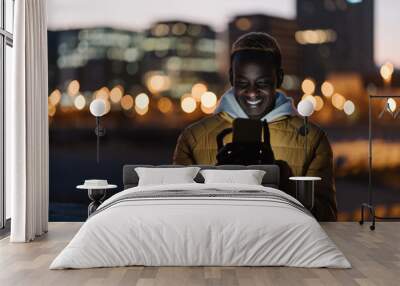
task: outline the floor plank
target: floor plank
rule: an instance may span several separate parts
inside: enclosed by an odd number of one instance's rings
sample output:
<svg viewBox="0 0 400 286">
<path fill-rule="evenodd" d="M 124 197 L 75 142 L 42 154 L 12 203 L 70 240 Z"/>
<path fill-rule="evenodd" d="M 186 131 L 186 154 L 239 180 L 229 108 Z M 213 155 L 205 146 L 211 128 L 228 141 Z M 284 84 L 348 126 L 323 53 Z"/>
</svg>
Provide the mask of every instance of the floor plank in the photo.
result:
<svg viewBox="0 0 400 286">
<path fill-rule="evenodd" d="M 179 286 L 183 285 L 204 286 L 218 286 L 222 285 L 237 286 L 296 285 L 314 286 L 321 285 L 337 285 L 362 286 L 399 285 L 397 277 L 400 270 L 400 222 L 379 222 L 375 231 L 370 231 L 368 225 L 360 226 L 356 223 L 349 222 L 329 223 L 322 223 L 323 228 L 343 252 L 352 264 L 353 269 L 315 269 L 280 267 L 127 267 L 75 270 L 64 270 L 50 271 L 48 267 L 57 254 L 63 249 L 80 227 L 81 223 L 50 223 L 49 232 L 31 243 L 9 243 L 8 238 L 0 240 L 0 286 L 33 285 L 69 286 L 76 285 L 125 285 L 148 286 Z"/>
</svg>

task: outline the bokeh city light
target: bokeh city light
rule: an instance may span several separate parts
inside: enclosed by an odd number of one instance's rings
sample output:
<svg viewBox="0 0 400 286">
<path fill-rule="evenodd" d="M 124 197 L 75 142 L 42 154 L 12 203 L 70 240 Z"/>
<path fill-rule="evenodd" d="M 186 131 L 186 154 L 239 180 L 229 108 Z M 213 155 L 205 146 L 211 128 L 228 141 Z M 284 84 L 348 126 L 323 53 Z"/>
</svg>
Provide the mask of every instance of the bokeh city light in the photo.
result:
<svg viewBox="0 0 400 286">
<path fill-rule="evenodd" d="M 55 89 L 54 92 L 53 90 L 49 96 L 49 104 L 51 104 L 55 106 L 58 105 L 61 99 L 62 95 L 59 89 Z"/>
<path fill-rule="evenodd" d="M 323 106 L 324 108 L 324 103 L 323 99 L 319 96 L 314 96 L 315 102 L 315 107 L 314 107 L 316 111 L 318 111 L 322 110 Z"/>
<path fill-rule="evenodd" d="M 386 83 L 390 83 L 392 76 L 392 75 L 394 71 L 394 67 L 392 63 L 388 62 L 385 63 L 385 64 L 381 66 L 380 71 L 380 73 L 382 77 Z"/>
<path fill-rule="evenodd" d="M 186 113 L 191 113 L 195 111 L 197 107 L 196 101 L 193 97 L 189 96 L 185 96 L 187 97 L 183 97 L 181 101 L 181 106 L 182 110 Z"/>
<path fill-rule="evenodd" d="M 135 98 L 135 106 L 139 108 L 140 109 L 144 109 L 148 108 L 148 106 L 150 102 L 149 96 L 148 95 L 144 93 L 139 93 Z"/>
<path fill-rule="evenodd" d="M 73 80 L 68 84 L 67 91 L 68 95 L 72 97 L 76 96 L 79 93 L 80 89 L 80 84 L 77 80 Z"/>
<path fill-rule="evenodd" d="M 142 116 L 146 114 L 149 110 L 148 106 L 146 106 L 142 108 L 138 106 L 135 106 L 135 110 L 138 115 Z"/>
<path fill-rule="evenodd" d="M 202 105 L 206 108 L 213 108 L 217 103 L 217 96 L 212 92 L 206 92 L 201 95 L 201 105 Z"/>
<path fill-rule="evenodd" d="M 313 80 L 309 78 L 305 78 L 307 79 L 304 79 L 301 85 L 302 90 L 305 94 L 309 94 L 310 95 L 314 93 L 315 89 L 315 84 Z"/>
<path fill-rule="evenodd" d="M 121 106 L 124 110 L 128 110 L 132 108 L 134 104 L 134 101 L 132 96 L 128 94 L 127 94 L 123 96 L 121 100 Z"/>
<path fill-rule="evenodd" d="M 167 97 L 163 97 L 159 99 L 157 103 L 158 108 L 161 112 L 165 114 L 171 112 L 172 110 L 173 105 L 171 99 L 170 99 Z"/>
<path fill-rule="evenodd" d="M 346 100 L 343 107 L 344 111 L 347 115 L 351 115 L 353 114 L 355 110 L 355 106 L 354 103 L 350 100 Z"/>
<path fill-rule="evenodd" d="M 330 98 L 332 99 L 332 103 L 334 107 L 340 110 L 342 110 L 346 101 L 345 97 L 342 95 L 338 93 L 336 93 Z"/>
<path fill-rule="evenodd" d="M 322 94 L 326 97 L 331 97 L 333 95 L 334 91 L 334 86 L 332 85 L 333 84 L 327 81 L 324 81 L 322 85 L 321 86 L 321 90 Z"/>
<path fill-rule="evenodd" d="M 119 103 L 121 100 L 124 93 L 124 88 L 120 85 L 118 85 L 111 89 L 110 94 L 110 100 L 114 103 Z"/>
<path fill-rule="evenodd" d="M 86 104 L 86 100 L 84 96 L 80 94 L 81 95 L 76 96 L 74 100 L 74 104 L 77 109 L 80 110 L 84 109 L 84 108 Z"/>
<path fill-rule="evenodd" d="M 195 84 L 194 84 L 191 90 L 191 93 L 194 99 L 198 102 L 201 100 L 201 96 L 207 91 L 207 86 L 203 83 L 197 83 Z"/>
</svg>

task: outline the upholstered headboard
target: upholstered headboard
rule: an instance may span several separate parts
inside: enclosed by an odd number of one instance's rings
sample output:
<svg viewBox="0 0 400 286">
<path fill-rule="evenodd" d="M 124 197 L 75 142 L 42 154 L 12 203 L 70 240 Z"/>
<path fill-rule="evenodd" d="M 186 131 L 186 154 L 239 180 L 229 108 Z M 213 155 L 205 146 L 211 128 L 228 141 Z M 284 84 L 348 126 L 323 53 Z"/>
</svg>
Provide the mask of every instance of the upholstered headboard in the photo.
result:
<svg viewBox="0 0 400 286">
<path fill-rule="evenodd" d="M 280 171 L 278 165 L 251 165 L 247 166 L 237 165 L 222 165 L 218 166 L 202 165 L 193 165 L 201 168 L 202 169 L 219 169 L 232 170 L 251 169 L 262 170 L 266 171 L 262 181 L 262 185 L 270 187 L 279 188 L 280 176 Z M 170 167 L 186 167 L 181 165 L 161 165 L 157 166 L 151 165 L 124 165 L 123 170 L 123 179 L 124 189 L 125 189 L 137 186 L 139 178 L 135 170 L 136 167 Z M 203 183 L 204 179 L 200 173 L 196 176 L 195 181 L 199 183 Z"/>
</svg>

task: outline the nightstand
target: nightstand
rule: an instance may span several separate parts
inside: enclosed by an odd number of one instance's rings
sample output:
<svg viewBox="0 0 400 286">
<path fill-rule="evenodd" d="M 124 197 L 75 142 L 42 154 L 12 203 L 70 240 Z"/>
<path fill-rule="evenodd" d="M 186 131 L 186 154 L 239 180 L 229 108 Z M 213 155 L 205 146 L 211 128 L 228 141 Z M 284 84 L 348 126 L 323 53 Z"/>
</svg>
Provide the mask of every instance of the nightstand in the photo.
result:
<svg viewBox="0 0 400 286">
<path fill-rule="evenodd" d="M 308 210 L 312 210 L 314 206 L 314 190 L 315 182 L 321 180 L 321 178 L 319 177 L 301 176 L 298 176 L 294 177 L 290 177 L 289 179 L 296 182 L 296 199 L 300 201 Z"/>
<path fill-rule="evenodd" d="M 108 189 L 112 189 L 117 188 L 117 185 L 113 185 L 109 184 L 106 180 L 85 180 L 85 183 L 76 187 L 78 189 L 86 189 L 88 192 L 88 197 L 90 198 L 91 202 L 88 207 L 88 217 L 100 206 L 106 196 L 106 192 Z"/>
</svg>

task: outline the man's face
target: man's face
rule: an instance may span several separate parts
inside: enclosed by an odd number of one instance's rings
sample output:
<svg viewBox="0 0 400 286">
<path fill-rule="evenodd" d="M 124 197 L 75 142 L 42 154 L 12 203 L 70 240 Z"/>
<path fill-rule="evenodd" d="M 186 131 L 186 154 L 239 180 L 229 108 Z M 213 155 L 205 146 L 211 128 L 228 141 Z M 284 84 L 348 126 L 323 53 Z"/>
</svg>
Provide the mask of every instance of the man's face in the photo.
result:
<svg viewBox="0 0 400 286">
<path fill-rule="evenodd" d="M 261 51 L 243 51 L 235 54 L 232 65 L 234 94 L 237 101 L 250 119 L 260 119 L 268 113 L 274 108 L 276 98 L 275 93 L 277 86 L 277 76 L 276 67 L 270 55 Z"/>
</svg>

